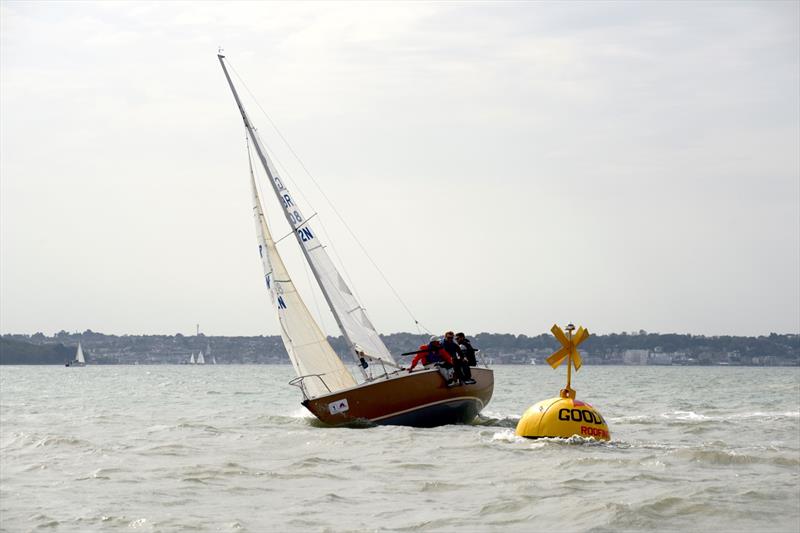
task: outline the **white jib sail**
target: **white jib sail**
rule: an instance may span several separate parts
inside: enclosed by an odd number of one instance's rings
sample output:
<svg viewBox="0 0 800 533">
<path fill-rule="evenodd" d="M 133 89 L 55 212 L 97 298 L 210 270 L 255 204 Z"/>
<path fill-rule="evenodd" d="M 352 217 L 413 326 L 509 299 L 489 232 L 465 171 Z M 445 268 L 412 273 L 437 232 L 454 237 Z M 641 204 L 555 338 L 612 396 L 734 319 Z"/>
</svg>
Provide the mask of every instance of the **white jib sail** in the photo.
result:
<svg viewBox="0 0 800 533">
<path fill-rule="evenodd" d="M 82 348 L 80 342 L 79 343 L 77 349 L 75 360 L 80 363 L 85 363 L 85 360 Z"/>
<path fill-rule="evenodd" d="M 192 352 L 189 362 L 189 364 L 195 364 L 195 358 L 193 353 Z"/>
<path fill-rule="evenodd" d="M 197 359 L 197 364 L 205 364 L 205 360 L 204 355 L 202 351 L 199 352 Z"/>
<path fill-rule="evenodd" d="M 320 376 L 306 378 L 303 383 L 306 392 L 311 398 L 357 385 L 355 379 L 329 344 L 326 337 L 308 310 L 290 278 L 270 232 L 263 212 L 251 165 L 251 181 L 253 201 L 253 210 L 260 256 L 265 275 L 265 282 L 276 310 L 281 328 L 281 335 L 291 362 L 298 376 Z"/>
</svg>

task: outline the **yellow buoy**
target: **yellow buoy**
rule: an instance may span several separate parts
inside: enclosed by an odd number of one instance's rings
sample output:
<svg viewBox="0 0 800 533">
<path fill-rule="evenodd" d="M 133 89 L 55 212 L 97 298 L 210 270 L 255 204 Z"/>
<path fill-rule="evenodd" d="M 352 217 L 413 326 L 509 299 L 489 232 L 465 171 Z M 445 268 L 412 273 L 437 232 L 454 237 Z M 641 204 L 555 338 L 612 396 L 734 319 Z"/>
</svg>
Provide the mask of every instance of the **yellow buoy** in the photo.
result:
<svg viewBox="0 0 800 533">
<path fill-rule="evenodd" d="M 540 401 L 525 411 L 516 428 L 516 435 L 531 438 L 554 437 L 568 438 L 574 436 L 589 437 L 601 440 L 610 440 L 610 432 L 604 418 L 592 405 L 575 399 L 575 390 L 571 388 L 571 371 L 573 366 L 576 371 L 583 365 L 577 346 L 589 337 L 589 332 L 581 326 L 573 337 L 574 326 L 570 323 L 566 328 L 566 334 L 555 324 L 550 330 L 563 346 L 559 350 L 546 359 L 553 368 L 558 368 L 563 361 L 567 360 L 567 384 L 558 397 Z"/>
</svg>

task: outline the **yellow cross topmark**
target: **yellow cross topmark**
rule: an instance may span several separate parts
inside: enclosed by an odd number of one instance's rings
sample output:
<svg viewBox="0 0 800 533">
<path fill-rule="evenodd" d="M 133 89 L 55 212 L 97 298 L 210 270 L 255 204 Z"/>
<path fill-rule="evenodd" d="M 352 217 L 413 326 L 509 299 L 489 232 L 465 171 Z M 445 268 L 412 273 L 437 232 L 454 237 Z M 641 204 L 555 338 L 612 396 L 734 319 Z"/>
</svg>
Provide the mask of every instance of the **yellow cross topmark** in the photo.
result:
<svg viewBox="0 0 800 533">
<path fill-rule="evenodd" d="M 552 368 L 556 368 L 568 357 L 576 371 L 582 366 L 582 360 L 577 348 L 590 335 L 588 331 L 581 326 L 577 331 L 574 336 L 568 337 L 558 325 L 554 324 L 551 331 L 562 346 L 561 348 L 546 359 Z"/>
</svg>

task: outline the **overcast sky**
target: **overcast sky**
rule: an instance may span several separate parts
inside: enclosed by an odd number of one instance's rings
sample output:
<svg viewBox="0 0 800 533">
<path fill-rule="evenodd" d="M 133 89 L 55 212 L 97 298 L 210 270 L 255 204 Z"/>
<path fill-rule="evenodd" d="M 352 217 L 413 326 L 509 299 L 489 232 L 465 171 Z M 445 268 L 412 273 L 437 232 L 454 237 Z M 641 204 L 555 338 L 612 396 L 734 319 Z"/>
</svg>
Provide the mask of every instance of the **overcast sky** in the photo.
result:
<svg viewBox="0 0 800 533">
<path fill-rule="evenodd" d="M 800 2 L 442 3 L 46 3 L 2 1 L 0 61 L 0 331 L 22 333 L 91 330 L 117 334 L 194 333 L 196 323 L 208 335 L 278 334 L 278 326 L 264 286 L 255 244 L 242 122 L 215 56 L 219 45 L 254 96 L 244 101 L 307 216 L 313 214 L 380 332 L 418 331 L 413 320 L 374 269 L 256 104 L 266 111 L 419 322 L 431 331 L 543 333 L 555 322 L 573 321 L 599 333 L 633 331 L 749 335 L 800 331 Z M 279 244 L 311 308 L 329 333 L 338 334 L 320 296 L 308 291 L 308 274 L 290 237 Z M 268 198 L 276 238 L 289 232 L 272 197 Z"/>
</svg>

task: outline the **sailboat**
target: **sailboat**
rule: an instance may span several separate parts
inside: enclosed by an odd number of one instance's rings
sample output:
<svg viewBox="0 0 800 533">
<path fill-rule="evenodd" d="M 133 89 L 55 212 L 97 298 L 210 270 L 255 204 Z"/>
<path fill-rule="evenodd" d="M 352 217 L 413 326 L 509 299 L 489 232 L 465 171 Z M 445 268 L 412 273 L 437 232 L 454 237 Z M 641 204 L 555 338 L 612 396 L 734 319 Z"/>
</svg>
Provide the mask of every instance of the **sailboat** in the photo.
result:
<svg viewBox="0 0 800 533">
<path fill-rule="evenodd" d="M 189 364 L 196 364 L 194 353 L 192 352 L 190 357 Z"/>
<path fill-rule="evenodd" d="M 85 367 L 86 363 L 84 355 L 81 344 L 79 341 L 77 348 L 76 353 L 74 360 L 66 362 L 64 366 L 71 367 Z"/>
<path fill-rule="evenodd" d="M 303 398 L 301 404 L 320 420 L 328 425 L 348 425 L 368 422 L 373 424 L 430 427 L 453 423 L 470 423 L 490 400 L 493 392 L 493 372 L 487 368 L 471 368 L 474 383 L 448 388 L 436 367 L 410 373 L 397 364 L 353 292 L 338 271 L 308 218 L 304 218 L 298 205 L 278 173 L 247 113 L 229 74 L 224 55 L 220 51 L 218 58 L 243 120 L 246 131 L 253 211 L 260 259 L 263 267 L 265 284 L 278 317 L 282 339 L 297 377 L 288 383 L 299 388 Z M 270 231 L 255 177 L 250 149 L 251 144 L 301 249 L 303 255 L 348 346 L 360 379 L 349 370 L 333 349 L 296 289 Z"/>
<path fill-rule="evenodd" d="M 210 356 L 211 358 L 211 364 L 216 365 L 217 363 L 215 356 L 213 355 L 212 354 L 210 346 L 210 342 L 207 341 L 207 343 L 206 356 Z"/>
<path fill-rule="evenodd" d="M 198 355 L 196 360 L 196 364 L 201 364 L 199 365 L 205 364 L 205 359 L 202 350 L 201 350 Z"/>
</svg>

